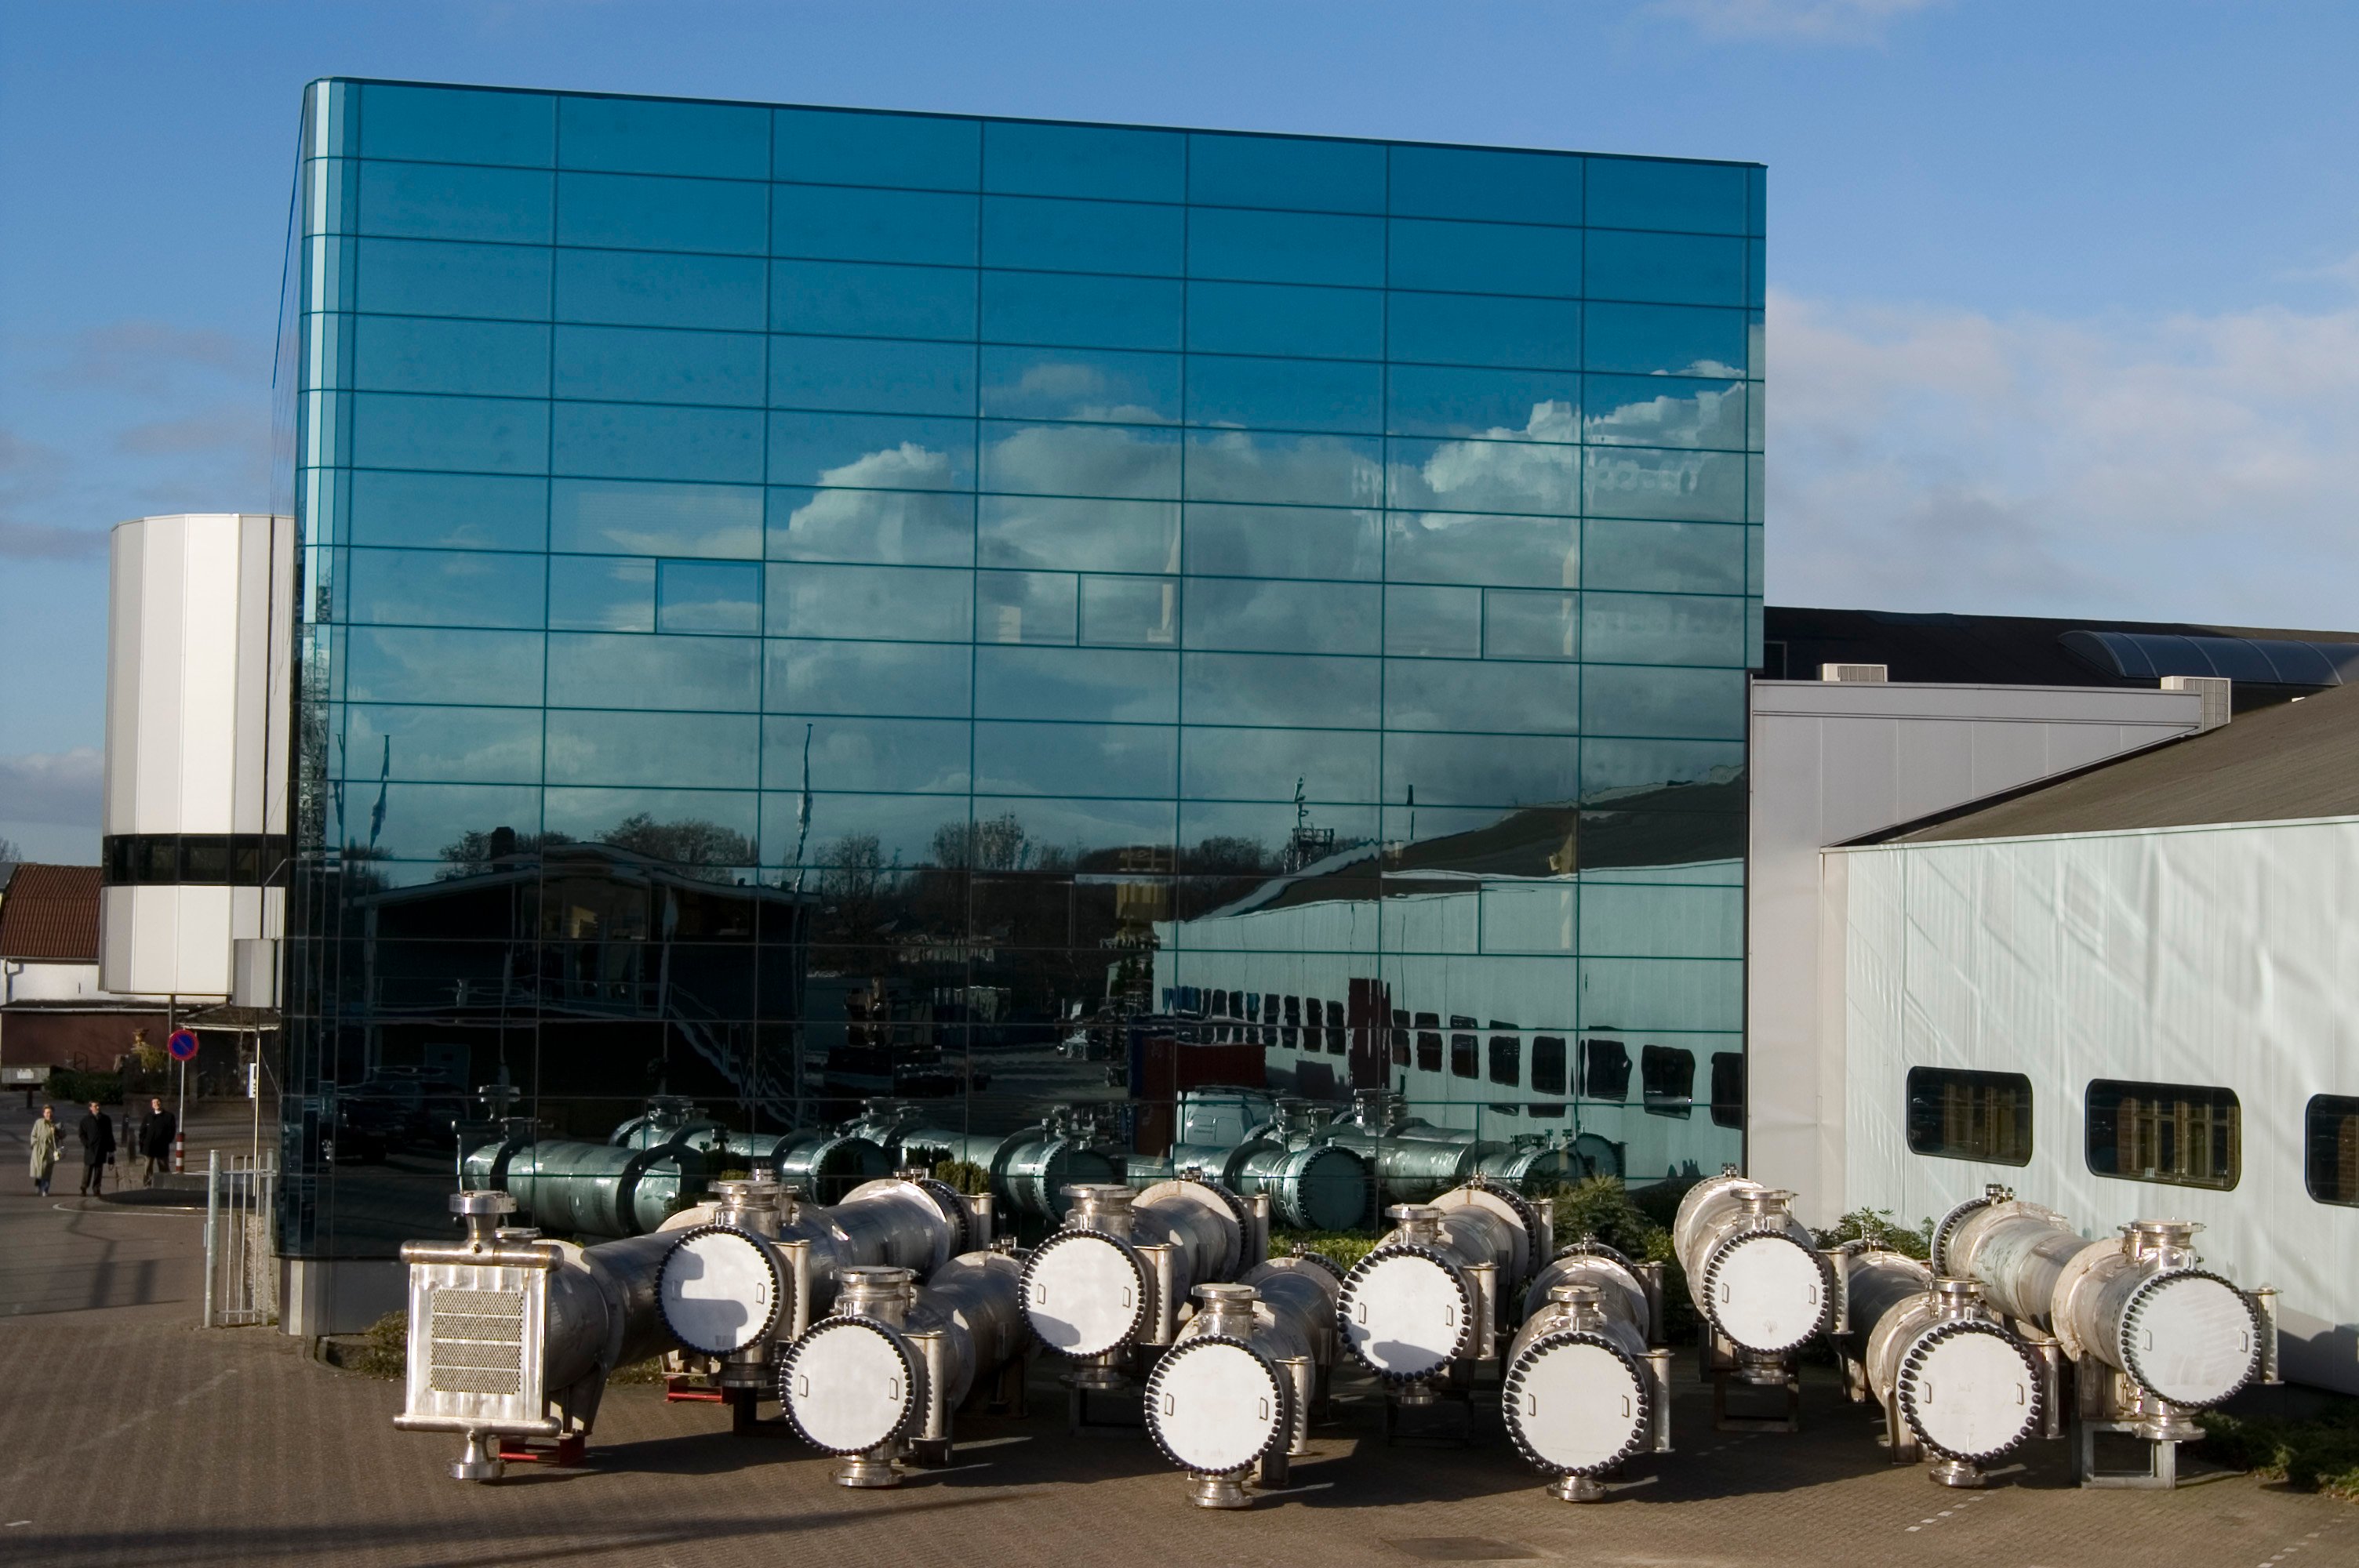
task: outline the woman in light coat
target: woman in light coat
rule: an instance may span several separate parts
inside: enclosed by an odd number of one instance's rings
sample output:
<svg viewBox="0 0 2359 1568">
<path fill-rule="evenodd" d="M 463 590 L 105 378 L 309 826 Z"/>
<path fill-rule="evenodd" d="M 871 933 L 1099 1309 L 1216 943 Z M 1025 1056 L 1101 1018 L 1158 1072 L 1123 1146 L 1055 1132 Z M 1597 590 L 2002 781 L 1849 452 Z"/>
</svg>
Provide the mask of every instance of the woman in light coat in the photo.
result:
<svg viewBox="0 0 2359 1568">
<path fill-rule="evenodd" d="M 60 1128 L 54 1118 L 54 1106 L 44 1106 L 40 1119 L 34 1122 L 31 1129 L 29 1171 L 38 1195 L 49 1196 L 52 1170 L 58 1160 L 60 1148 Z"/>
</svg>

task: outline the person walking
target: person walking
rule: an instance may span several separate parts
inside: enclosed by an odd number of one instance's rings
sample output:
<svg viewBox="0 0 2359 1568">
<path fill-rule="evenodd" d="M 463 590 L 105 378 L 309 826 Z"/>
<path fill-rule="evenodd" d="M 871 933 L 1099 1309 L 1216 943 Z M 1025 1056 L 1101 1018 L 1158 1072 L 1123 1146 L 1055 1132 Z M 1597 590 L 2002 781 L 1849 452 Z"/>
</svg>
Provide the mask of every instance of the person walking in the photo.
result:
<svg viewBox="0 0 2359 1568">
<path fill-rule="evenodd" d="M 30 1173 L 38 1195 L 44 1197 L 49 1195 L 52 1173 L 60 1153 L 60 1130 L 55 1119 L 54 1105 L 43 1106 L 41 1117 L 33 1123 L 30 1135 Z"/>
<path fill-rule="evenodd" d="M 88 1102 L 87 1112 L 78 1124 L 77 1132 L 82 1150 L 84 1172 L 81 1191 L 85 1196 L 103 1193 L 103 1172 L 112 1162 L 116 1147 L 114 1121 L 102 1110 L 100 1101 Z"/>
<path fill-rule="evenodd" d="M 142 1123 L 138 1152 L 147 1161 L 142 1185 L 152 1187 L 159 1171 L 169 1174 L 174 1140 L 178 1128 L 176 1117 L 161 1106 L 160 1098 L 151 1098 L 149 1112 Z"/>
</svg>

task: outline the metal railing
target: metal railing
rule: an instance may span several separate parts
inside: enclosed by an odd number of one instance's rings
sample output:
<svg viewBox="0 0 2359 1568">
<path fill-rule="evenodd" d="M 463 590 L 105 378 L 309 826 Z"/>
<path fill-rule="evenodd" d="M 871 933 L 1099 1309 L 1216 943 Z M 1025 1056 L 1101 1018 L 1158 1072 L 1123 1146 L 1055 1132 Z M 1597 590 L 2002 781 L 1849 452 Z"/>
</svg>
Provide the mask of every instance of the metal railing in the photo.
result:
<svg viewBox="0 0 2359 1568">
<path fill-rule="evenodd" d="M 253 1155 L 228 1153 L 216 1149 L 208 1153 L 202 1325 L 206 1327 L 258 1325 L 275 1322 L 277 1313 L 277 1269 L 270 1235 L 277 1174 L 276 1152 Z"/>
</svg>

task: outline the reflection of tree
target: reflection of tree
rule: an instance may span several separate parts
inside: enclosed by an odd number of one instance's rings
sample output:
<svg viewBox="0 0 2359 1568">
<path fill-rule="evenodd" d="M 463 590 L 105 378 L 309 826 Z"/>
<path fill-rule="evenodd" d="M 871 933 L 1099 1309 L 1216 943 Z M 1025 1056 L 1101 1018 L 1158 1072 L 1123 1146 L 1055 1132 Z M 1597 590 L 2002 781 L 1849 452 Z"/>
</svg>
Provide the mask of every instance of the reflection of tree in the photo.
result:
<svg viewBox="0 0 2359 1568">
<path fill-rule="evenodd" d="M 438 854 L 447 867 L 437 873 L 437 881 L 448 881 L 489 871 L 495 860 L 519 853 L 535 854 L 545 848 L 572 842 L 570 836 L 560 832 L 519 835 L 503 827 L 487 831 L 469 829 L 457 840 L 441 848 Z"/>
<path fill-rule="evenodd" d="M 1011 812 L 984 821 L 957 821 L 941 824 L 933 834 L 931 848 L 933 862 L 943 869 L 971 871 L 1012 871 L 1024 867 L 1031 840 L 1018 818 Z"/>
<path fill-rule="evenodd" d="M 614 847 L 669 861 L 692 871 L 707 881 L 727 881 L 728 868 L 753 865 L 758 857 L 756 846 L 748 837 L 708 819 L 688 818 L 660 824 L 646 812 L 633 814 L 600 834 L 599 840 Z"/>
</svg>

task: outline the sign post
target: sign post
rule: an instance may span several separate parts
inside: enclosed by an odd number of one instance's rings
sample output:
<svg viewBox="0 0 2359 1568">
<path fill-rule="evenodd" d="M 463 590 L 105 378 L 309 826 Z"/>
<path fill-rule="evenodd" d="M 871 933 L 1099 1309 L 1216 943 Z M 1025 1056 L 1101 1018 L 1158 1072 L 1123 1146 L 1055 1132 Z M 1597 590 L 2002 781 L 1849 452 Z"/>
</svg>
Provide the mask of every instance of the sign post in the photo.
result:
<svg viewBox="0 0 2359 1568">
<path fill-rule="evenodd" d="M 186 1076 L 188 1065 L 196 1055 L 200 1045 L 195 1031 L 183 1027 L 175 1029 L 168 1038 L 167 1048 L 169 1054 L 179 1065 L 179 1108 L 171 1152 L 171 1171 L 176 1174 L 183 1173 L 186 1117 Z"/>
</svg>

